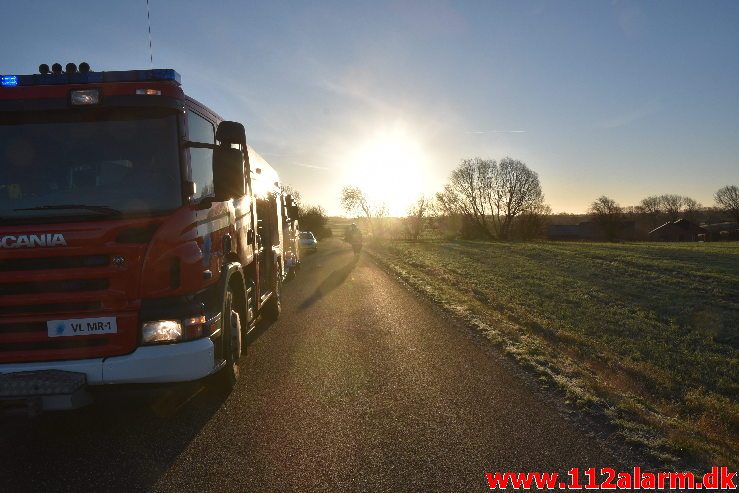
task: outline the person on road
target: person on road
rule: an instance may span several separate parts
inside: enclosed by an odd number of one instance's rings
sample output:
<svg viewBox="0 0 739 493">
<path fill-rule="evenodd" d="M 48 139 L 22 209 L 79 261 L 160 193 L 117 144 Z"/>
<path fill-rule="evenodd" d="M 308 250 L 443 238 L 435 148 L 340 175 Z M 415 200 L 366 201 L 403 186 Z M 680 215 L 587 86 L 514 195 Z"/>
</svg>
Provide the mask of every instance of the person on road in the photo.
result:
<svg viewBox="0 0 739 493">
<path fill-rule="evenodd" d="M 362 234 L 356 225 L 357 224 L 352 224 L 350 228 L 347 230 L 344 241 L 351 244 L 354 252 L 355 257 L 359 256 L 361 251 L 363 240 Z"/>
</svg>

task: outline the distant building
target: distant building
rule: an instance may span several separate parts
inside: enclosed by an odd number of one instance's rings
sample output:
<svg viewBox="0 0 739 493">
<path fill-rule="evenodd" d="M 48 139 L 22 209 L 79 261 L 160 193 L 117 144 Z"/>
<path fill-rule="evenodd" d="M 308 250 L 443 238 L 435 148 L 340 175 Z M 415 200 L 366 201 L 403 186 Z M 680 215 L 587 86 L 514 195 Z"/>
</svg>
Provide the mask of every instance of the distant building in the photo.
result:
<svg viewBox="0 0 739 493">
<path fill-rule="evenodd" d="M 722 223 L 701 225 L 707 231 L 706 240 L 711 241 L 735 241 L 739 240 L 739 223 L 735 222 L 726 222 Z"/>
<path fill-rule="evenodd" d="M 684 242 L 697 241 L 705 237 L 708 231 L 686 219 L 680 219 L 675 221 L 666 223 L 650 231 L 648 235 L 650 241 L 673 242 Z M 698 235 L 703 235 L 700 239 Z"/>
<path fill-rule="evenodd" d="M 603 241 L 607 239 L 607 234 L 598 223 L 591 221 L 583 221 L 576 225 L 559 225 L 561 224 L 550 225 L 547 231 L 547 238 L 551 240 L 571 240 L 594 241 Z M 633 241 L 636 235 L 635 221 L 622 221 L 619 225 L 619 231 L 616 239 L 620 240 Z"/>
<path fill-rule="evenodd" d="M 581 239 L 580 234 L 580 230 L 579 225 L 550 225 L 548 228 L 547 235 L 548 239 L 553 240 L 576 240 Z"/>
</svg>

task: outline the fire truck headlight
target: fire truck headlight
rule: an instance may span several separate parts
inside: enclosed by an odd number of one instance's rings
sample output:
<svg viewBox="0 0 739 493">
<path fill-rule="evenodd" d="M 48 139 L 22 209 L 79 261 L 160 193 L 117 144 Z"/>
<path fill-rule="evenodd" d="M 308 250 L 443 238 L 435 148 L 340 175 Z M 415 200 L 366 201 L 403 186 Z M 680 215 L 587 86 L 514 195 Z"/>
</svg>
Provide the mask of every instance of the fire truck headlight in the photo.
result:
<svg viewBox="0 0 739 493">
<path fill-rule="evenodd" d="M 159 321 L 155 321 L 145 322 L 142 326 L 142 342 L 145 344 L 152 344 L 166 342 L 175 342 L 182 339 L 182 326 L 179 321 L 171 320 L 161 320 Z"/>
</svg>

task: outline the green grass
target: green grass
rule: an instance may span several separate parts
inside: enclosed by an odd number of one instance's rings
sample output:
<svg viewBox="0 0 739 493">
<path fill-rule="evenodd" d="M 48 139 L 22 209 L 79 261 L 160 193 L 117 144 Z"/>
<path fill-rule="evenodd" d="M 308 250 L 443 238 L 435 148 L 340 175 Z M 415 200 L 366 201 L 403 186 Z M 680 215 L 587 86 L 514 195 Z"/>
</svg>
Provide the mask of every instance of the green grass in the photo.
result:
<svg viewBox="0 0 739 493">
<path fill-rule="evenodd" d="M 605 414 L 628 442 L 641 443 L 664 464 L 680 461 L 697 464 L 715 462 L 736 464 L 739 453 L 739 279 L 739 243 L 688 244 L 620 244 L 548 242 L 532 243 L 440 242 L 379 244 L 373 250 L 385 263 L 438 302 L 479 327 L 524 365 L 541 374 L 542 379 L 566 390 L 573 404 Z"/>
</svg>

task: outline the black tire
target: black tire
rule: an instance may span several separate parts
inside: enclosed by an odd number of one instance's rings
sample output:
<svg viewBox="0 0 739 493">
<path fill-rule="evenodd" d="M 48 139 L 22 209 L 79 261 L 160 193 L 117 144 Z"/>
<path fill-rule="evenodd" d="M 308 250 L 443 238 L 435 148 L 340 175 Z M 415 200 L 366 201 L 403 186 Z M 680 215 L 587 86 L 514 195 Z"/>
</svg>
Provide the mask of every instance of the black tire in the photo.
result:
<svg viewBox="0 0 739 493">
<path fill-rule="evenodd" d="M 271 322 L 275 321 L 279 318 L 281 311 L 281 299 L 282 281 L 281 276 L 278 275 L 278 277 L 273 294 L 268 301 L 263 313 L 266 320 Z"/>
<path fill-rule="evenodd" d="M 217 384 L 220 389 L 230 393 L 239 377 L 239 361 L 242 347 L 241 342 L 241 322 L 239 313 L 234 310 L 233 295 L 233 290 L 229 287 L 225 297 L 222 315 L 223 346 L 225 354 L 225 367 L 218 372 L 217 379 Z"/>
</svg>

